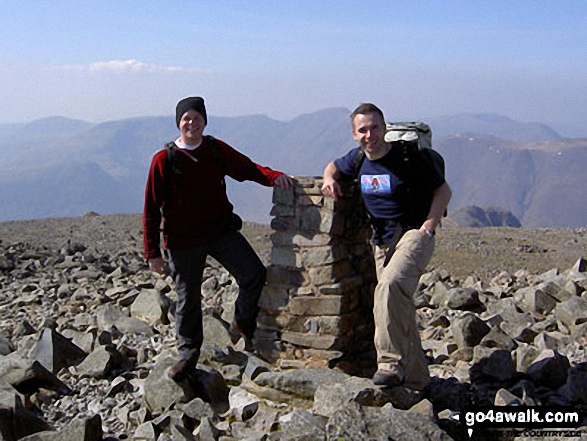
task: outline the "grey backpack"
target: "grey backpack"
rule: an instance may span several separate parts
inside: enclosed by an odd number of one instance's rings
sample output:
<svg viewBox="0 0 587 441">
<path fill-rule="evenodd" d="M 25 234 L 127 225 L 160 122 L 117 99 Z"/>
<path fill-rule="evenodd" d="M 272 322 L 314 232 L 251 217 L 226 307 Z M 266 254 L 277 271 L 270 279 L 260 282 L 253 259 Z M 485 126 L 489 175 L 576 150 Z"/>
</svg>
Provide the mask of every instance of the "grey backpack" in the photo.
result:
<svg viewBox="0 0 587 441">
<path fill-rule="evenodd" d="M 403 148 L 404 155 L 408 155 L 410 150 L 417 146 L 418 150 L 429 159 L 439 174 L 444 178 L 445 176 L 445 162 L 440 153 L 432 148 L 432 133 L 429 125 L 423 122 L 397 122 L 386 124 L 386 133 L 384 138 L 386 142 L 401 144 Z M 358 177 L 359 171 L 365 158 L 364 152 L 361 148 L 354 159 L 355 177 Z M 448 213 L 445 211 L 444 216 Z"/>
<path fill-rule="evenodd" d="M 402 144 L 405 148 L 404 151 L 407 156 L 409 148 L 408 147 L 416 145 L 418 149 L 424 153 L 429 159 L 441 176 L 445 177 L 445 163 L 443 157 L 437 151 L 432 148 L 432 135 L 430 127 L 425 122 L 399 122 L 395 123 L 387 123 L 386 126 L 385 142 Z M 355 176 L 357 176 L 362 163 L 364 162 L 365 155 L 363 150 L 360 150 L 354 160 L 355 168 Z"/>
<path fill-rule="evenodd" d="M 409 142 L 417 141 L 420 149 L 426 148 L 431 149 L 432 147 L 432 134 L 429 125 L 423 122 L 398 122 L 396 123 L 387 123 L 386 128 L 385 141 L 390 142 L 404 141 Z"/>
</svg>

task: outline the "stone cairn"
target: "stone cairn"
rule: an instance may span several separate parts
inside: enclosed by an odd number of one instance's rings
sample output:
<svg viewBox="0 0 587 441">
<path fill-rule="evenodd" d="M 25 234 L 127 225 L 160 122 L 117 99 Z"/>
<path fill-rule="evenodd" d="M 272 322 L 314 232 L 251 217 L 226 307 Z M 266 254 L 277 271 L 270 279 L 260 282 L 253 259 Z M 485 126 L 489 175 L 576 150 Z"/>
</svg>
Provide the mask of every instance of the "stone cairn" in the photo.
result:
<svg viewBox="0 0 587 441">
<path fill-rule="evenodd" d="M 350 183 L 343 187 L 344 196 L 336 200 L 323 196 L 320 190 L 323 182 L 318 178 L 301 177 L 293 188 L 286 190 L 276 187 L 273 194 L 272 250 L 266 286 L 260 301 L 259 329 L 257 334 L 258 348 L 263 355 L 283 367 L 320 367 L 336 365 L 347 372 L 359 373 L 374 367 L 372 295 L 376 280 L 370 240 L 371 233 L 357 186 Z"/>
</svg>

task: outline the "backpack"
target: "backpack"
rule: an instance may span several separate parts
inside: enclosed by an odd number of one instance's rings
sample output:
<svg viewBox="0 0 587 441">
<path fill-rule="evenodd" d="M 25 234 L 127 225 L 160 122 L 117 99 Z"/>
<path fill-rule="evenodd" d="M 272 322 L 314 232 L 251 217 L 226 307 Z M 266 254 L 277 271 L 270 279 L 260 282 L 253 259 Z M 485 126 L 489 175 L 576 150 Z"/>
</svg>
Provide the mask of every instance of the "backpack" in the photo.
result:
<svg viewBox="0 0 587 441">
<path fill-rule="evenodd" d="M 388 123 L 385 138 L 387 142 L 401 141 L 408 142 L 416 142 L 420 151 L 423 152 L 433 165 L 440 176 L 445 177 L 445 161 L 441 154 L 432 148 L 432 133 L 429 125 L 423 122 L 402 122 L 398 123 Z"/>
<path fill-rule="evenodd" d="M 429 125 L 423 122 L 396 122 L 396 123 L 386 123 L 386 133 L 384 138 L 386 142 L 397 143 L 402 147 L 404 156 L 407 157 L 412 149 L 416 147 L 421 153 L 427 157 L 440 176 L 445 177 L 445 163 L 444 159 L 440 153 L 432 148 L 432 133 Z M 365 158 L 365 153 L 361 148 L 354 159 L 354 173 L 356 179 L 362 164 Z M 444 216 L 448 213 L 445 211 Z"/>
<path fill-rule="evenodd" d="M 432 148 L 432 135 L 430 127 L 425 122 L 400 122 L 396 123 L 387 123 L 386 128 L 385 141 L 391 143 L 395 142 L 401 144 L 403 148 L 403 152 L 406 157 L 415 144 L 419 150 L 424 153 L 434 166 L 437 172 L 444 178 L 445 176 L 445 162 L 440 153 Z M 354 159 L 355 176 L 358 176 L 360 168 L 365 158 L 365 154 L 362 148 Z"/>
<path fill-rule="evenodd" d="M 164 200 L 168 200 L 172 193 L 171 189 L 175 186 L 179 186 L 180 185 L 182 173 L 178 166 L 178 159 L 177 161 L 178 150 L 177 145 L 173 142 L 168 142 L 165 146 L 167 158 L 166 167 L 164 171 L 164 183 L 165 187 L 164 194 Z M 214 158 L 221 170 L 222 174 L 222 186 L 226 185 L 224 177 L 225 173 L 220 146 L 214 137 L 208 135 L 204 136 L 212 141 L 211 147 Z M 195 158 L 189 157 L 196 162 Z"/>
</svg>

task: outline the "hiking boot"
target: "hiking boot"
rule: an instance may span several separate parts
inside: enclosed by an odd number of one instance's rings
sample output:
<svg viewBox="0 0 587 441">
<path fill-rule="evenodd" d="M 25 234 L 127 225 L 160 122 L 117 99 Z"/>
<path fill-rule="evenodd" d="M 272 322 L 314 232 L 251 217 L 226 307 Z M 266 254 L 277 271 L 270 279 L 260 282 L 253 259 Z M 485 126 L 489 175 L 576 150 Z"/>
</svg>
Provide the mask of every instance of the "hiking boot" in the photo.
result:
<svg viewBox="0 0 587 441">
<path fill-rule="evenodd" d="M 233 345 L 235 344 L 242 338 L 243 334 L 241 329 L 236 322 L 237 321 L 232 321 L 229 327 L 228 328 L 229 337 Z"/>
<path fill-rule="evenodd" d="M 383 370 L 378 370 L 372 378 L 373 384 L 377 385 L 389 387 L 395 387 L 399 386 L 403 384 L 403 380 L 397 375 L 391 372 Z"/>
<path fill-rule="evenodd" d="M 253 337 L 248 335 L 244 333 L 236 321 L 232 321 L 230 326 L 228 330 L 231 341 L 233 345 L 237 345 L 237 344 L 241 339 L 244 340 L 244 348 L 235 348 L 238 350 L 242 350 L 246 352 L 254 352 Z"/>
<path fill-rule="evenodd" d="M 183 381 L 195 366 L 196 362 L 192 360 L 184 360 L 182 359 L 175 363 L 168 371 L 168 377 L 177 382 Z"/>
</svg>

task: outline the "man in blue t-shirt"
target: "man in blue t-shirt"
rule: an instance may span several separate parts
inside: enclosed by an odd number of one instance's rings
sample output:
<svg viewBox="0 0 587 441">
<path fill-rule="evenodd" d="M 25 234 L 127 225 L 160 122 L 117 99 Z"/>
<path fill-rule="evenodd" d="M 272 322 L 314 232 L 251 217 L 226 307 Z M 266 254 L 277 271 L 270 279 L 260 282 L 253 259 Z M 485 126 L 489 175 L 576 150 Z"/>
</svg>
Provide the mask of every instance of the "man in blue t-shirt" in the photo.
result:
<svg viewBox="0 0 587 441">
<path fill-rule="evenodd" d="M 342 193 L 338 180 L 345 178 L 358 178 L 366 208 L 370 216 L 374 232 L 375 256 L 378 282 L 374 295 L 375 344 L 378 368 L 373 378 L 374 384 L 392 387 L 401 385 L 416 390 L 421 390 L 429 384 L 430 377 L 416 322 L 416 314 L 413 298 L 418 282 L 433 254 L 436 228 L 445 211 L 452 194 L 450 187 L 434 166 L 428 155 L 404 143 L 389 143 L 385 141 L 386 124 L 382 111 L 375 105 L 367 103 L 361 105 L 351 114 L 352 134 L 359 146 L 340 158 L 328 164 L 324 171 L 322 191 L 324 195 L 337 199 Z M 361 149 L 364 153 L 364 160 L 356 161 Z"/>
</svg>

